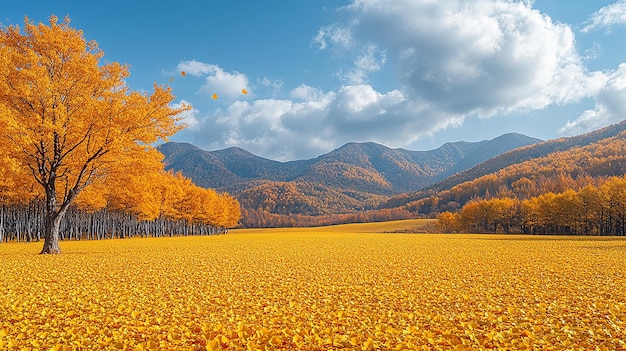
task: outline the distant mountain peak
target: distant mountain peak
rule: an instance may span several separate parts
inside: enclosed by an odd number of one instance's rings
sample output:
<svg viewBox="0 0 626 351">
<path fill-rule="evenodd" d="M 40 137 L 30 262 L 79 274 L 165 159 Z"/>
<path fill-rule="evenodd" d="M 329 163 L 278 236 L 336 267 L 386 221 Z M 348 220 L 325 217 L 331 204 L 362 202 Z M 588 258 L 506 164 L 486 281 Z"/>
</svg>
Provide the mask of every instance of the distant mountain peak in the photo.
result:
<svg viewBox="0 0 626 351">
<path fill-rule="evenodd" d="M 431 151 L 412 151 L 400 148 L 393 149 L 374 142 L 350 142 L 325 154 L 310 159 L 281 162 L 261 157 L 241 148 L 233 147 L 212 151 L 206 151 L 188 143 L 165 143 L 158 148 L 165 156 L 166 168 L 180 171 L 198 185 L 228 192 L 236 196 L 243 206 L 270 206 L 270 211 L 287 212 L 291 209 L 303 214 L 335 213 L 348 212 L 376 207 L 379 203 L 389 196 L 418 190 L 430 185 L 448 175 L 473 166 L 499 153 L 518 147 L 534 143 L 539 140 L 518 134 L 513 133 L 490 140 L 477 142 L 451 142 Z"/>
</svg>

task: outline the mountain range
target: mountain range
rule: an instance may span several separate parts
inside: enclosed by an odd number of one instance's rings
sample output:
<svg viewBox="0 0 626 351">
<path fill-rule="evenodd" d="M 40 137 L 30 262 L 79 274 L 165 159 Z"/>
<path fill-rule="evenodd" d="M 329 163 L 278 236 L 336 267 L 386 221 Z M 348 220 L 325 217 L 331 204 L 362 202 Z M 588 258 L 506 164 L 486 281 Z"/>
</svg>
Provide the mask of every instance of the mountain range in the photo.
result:
<svg viewBox="0 0 626 351">
<path fill-rule="evenodd" d="M 212 188 L 229 193 L 237 198 L 244 207 L 260 208 L 271 213 L 284 214 L 325 215 L 374 209 L 394 195 L 414 192 L 425 188 L 513 149 L 538 143 L 542 140 L 511 132 L 491 140 L 475 142 L 451 142 L 431 151 L 412 151 L 400 148 L 393 149 L 373 142 L 349 143 L 326 154 L 311 159 L 281 162 L 260 157 L 240 148 L 235 147 L 213 151 L 203 150 L 191 144 L 170 142 L 160 145 L 158 149 L 165 157 L 164 162 L 167 169 L 181 172 L 199 186 Z"/>
<path fill-rule="evenodd" d="M 392 149 L 376 143 L 349 143 L 326 154 L 311 159 L 282 162 L 262 158 L 240 148 L 206 151 L 190 144 L 168 143 L 159 146 L 167 169 L 181 172 L 198 185 L 228 192 L 237 198 L 242 206 L 242 226 L 318 225 L 344 222 L 404 218 L 457 210 L 470 200 L 495 197 L 512 197 L 526 199 L 550 192 L 555 193 L 600 184 L 611 177 L 626 175 L 626 120 L 598 130 L 576 136 L 545 141 L 513 133 L 480 142 L 451 142 L 431 151 L 413 151 L 402 149 Z"/>
</svg>

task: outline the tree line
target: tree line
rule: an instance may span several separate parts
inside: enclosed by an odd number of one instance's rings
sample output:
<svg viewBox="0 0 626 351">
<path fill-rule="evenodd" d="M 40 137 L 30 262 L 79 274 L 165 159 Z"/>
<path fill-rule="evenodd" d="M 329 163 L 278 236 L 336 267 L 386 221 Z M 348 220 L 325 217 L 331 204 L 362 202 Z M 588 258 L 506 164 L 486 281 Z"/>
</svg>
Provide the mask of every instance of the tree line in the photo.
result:
<svg viewBox="0 0 626 351">
<path fill-rule="evenodd" d="M 447 232 L 502 233 L 549 234 L 590 235 L 611 235 L 622 236 L 626 235 L 626 177 L 611 177 L 598 185 L 589 184 L 577 190 L 567 189 L 559 193 L 549 192 L 521 200 L 514 197 L 497 197 L 467 202 L 458 212 L 443 212 L 438 217 L 438 222 L 442 231 Z"/>
<path fill-rule="evenodd" d="M 153 237 L 187 235 L 207 235 L 225 233 L 227 229 L 237 226 L 240 218 L 240 210 L 238 201 L 227 194 L 196 186 L 187 178 L 178 173 L 159 171 L 156 164 L 152 174 L 149 169 L 144 169 L 140 172 L 134 172 L 130 169 L 91 187 L 80 194 L 75 203 L 69 208 L 59 226 L 60 240 L 95 240 L 108 238 Z M 35 188 L 8 188 L 0 183 L 0 241 L 38 241 L 43 238 L 44 232 L 45 203 Z M 153 152 L 153 162 L 157 162 L 159 153 Z M 12 179 L 3 179 L 5 184 Z"/>
<path fill-rule="evenodd" d="M 105 208 L 96 212 L 90 212 L 71 207 L 68 211 L 60 225 L 60 240 L 97 240 L 117 238 L 146 237 L 154 237 L 222 234 L 227 232 L 227 227 L 214 225 L 200 221 L 191 221 L 162 217 L 151 220 L 141 220 L 138 215 L 132 213 L 119 211 L 111 211 Z M 33 202 L 26 205 L 20 204 L 0 205 L 0 242 L 5 241 L 26 242 L 41 241 L 43 233 L 42 219 L 44 215 L 43 207 L 41 202 Z"/>
</svg>

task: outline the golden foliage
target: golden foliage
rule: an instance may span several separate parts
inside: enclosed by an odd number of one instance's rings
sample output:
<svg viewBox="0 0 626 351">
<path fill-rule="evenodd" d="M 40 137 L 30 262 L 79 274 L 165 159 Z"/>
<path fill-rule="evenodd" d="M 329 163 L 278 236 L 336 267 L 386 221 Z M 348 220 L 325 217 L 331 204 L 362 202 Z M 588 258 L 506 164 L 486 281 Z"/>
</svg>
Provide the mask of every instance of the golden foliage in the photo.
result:
<svg viewBox="0 0 626 351">
<path fill-rule="evenodd" d="M 525 233 L 593 235 L 617 235 L 622 236 L 626 233 L 626 177 L 611 177 L 603 181 L 599 181 L 599 186 L 588 185 L 578 190 L 567 189 L 559 193 L 548 192 L 541 195 L 523 200 L 508 197 L 477 200 L 466 203 L 458 213 L 443 212 L 438 218 L 441 230 L 445 232 L 500 233 Z"/>
<path fill-rule="evenodd" d="M 125 82 L 129 74 L 128 67 L 117 63 L 102 63 L 103 53 L 94 42 L 87 42 L 80 30 L 71 28 L 69 18 L 58 24 L 58 17 L 50 16 L 49 25 L 32 23 L 26 17 L 23 29 L 15 25 L 0 29 L 0 203 L 10 203 L 45 198 L 44 233 L 46 240 L 42 253 L 60 253 L 58 246 L 59 224 L 72 203 L 88 211 L 96 211 L 103 208 L 135 214 L 142 220 L 151 221 L 161 216 L 223 227 L 236 226 L 240 214 L 237 202 L 227 195 L 199 188 L 179 176 L 166 173 L 163 169 L 162 156 L 152 145 L 167 138 L 183 128 L 179 114 L 189 109 L 188 105 L 172 107 L 174 97 L 170 87 L 155 84 L 153 93 L 132 91 Z"/>
<path fill-rule="evenodd" d="M 37 168 L 51 168 L 67 180 L 66 184 L 74 184 L 84 172 L 103 173 L 107 164 L 127 156 L 128 152 L 165 139 L 181 129 L 178 114 L 190 108 L 186 105 L 177 109 L 169 107 L 174 98 L 170 88 L 154 84 L 154 92 L 150 94 L 132 91 L 125 85 L 125 79 L 129 76 L 128 67 L 115 63 L 100 64 L 104 53 L 99 50 L 95 42 L 86 42 L 81 31 L 71 28 L 68 19 L 59 24 L 53 15 L 49 25 L 31 23 L 26 19 L 23 31 L 17 26 L 6 27 L 0 33 L 0 53 L 2 60 L 0 67 L 0 125 L 4 124 L 5 130 L 0 140 L 11 156 L 33 169 L 38 181 L 47 182 L 49 177 Z"/>
<path fill-rule="evenodd" d="M 30 183 L 40 185 L 46 204 L 44 235 L 46 239 L 42 253 L 60 253 L 58 246 L 58 224 L 79 193 L 95 181 L 105 179 L 118 169 L 125 159 L 151 149 L 152 144 L 164 140 L 182 129 L 180 113 L 191 108 L 185 104 L 176 108 L 171 106 L 174 97 L 169 87 L 155 84 L 153 93 L 131 91 L 125 82 L 129 75 L 128 67 L 117 63 L 102 63 L 103 53 L 94 42 L 87 42 L 81 31 L 70 27 L 69 17 L 59 24 L 57 16 L 50 16 L 49 25 L 32 22 L 25 18 L 23 29 L 14 24 L 0 29 L 0 155 L 0 176 L 8 176 L 19 181 L 12 186 L 19 186 L 25 173 L 29 175 Z M 12 198 L 23 194 L 6 193 L 5 197 Z M 0 191 L 7 185 L 0 184 Z"/>
<path fill-rule="evenodd" d="M 573 147 L 563 151 L 556 151 L 542 157 L 533 157 L 526 161 L 521 161 L 502 168 L 497 171 L 460 183 L 446 190 L 439 191 L 436 195 L 442 205 L 451 202 L 463 204 L 477 198 L 482 199 L 487 199 L 494 196 L 503 197 L 510 197 L 515 196 L 521 200 L 542 195 L 549 192 L 560 193 L 570 189 L 576 190 L 595 183 L 604 178 L 614 176 L 620 176 L 626 174 L 626 132 L 622 132 L 617 135 L 610 137 L 579 147 Z M 448 209 L 428 206 L 429 198 L 422 198 L 408 204 L 407 208 L 414 209 L 419 208 L 421 213 L 444 211 Z"/>
<path fill-rule="evenodd" d="M 346 226 L 340 232 L 332 229 L 242 231 L 226 236 L 67 242 L 62 256 L 31 255 L 34 244 L 0 244 L 0 350 L 329 350 L 391 350 L 570 349 L 603 350 L 624 349 L 626 337 L 626 246 L 624 240 L 566 239 L 559 237 L 376 234 L 349 233 Z"/>
</svg>

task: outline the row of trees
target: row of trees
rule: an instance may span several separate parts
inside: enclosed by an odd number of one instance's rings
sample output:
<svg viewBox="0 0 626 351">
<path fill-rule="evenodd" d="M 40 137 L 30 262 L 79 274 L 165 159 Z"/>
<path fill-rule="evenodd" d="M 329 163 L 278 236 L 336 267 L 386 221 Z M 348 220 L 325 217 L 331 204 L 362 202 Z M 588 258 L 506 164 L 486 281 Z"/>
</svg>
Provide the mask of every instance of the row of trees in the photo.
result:
<svg viewBox="0 0 626 351">
<path fill-rule="evenodd" d="M 457 212 L 444 212 L 439 215 L 439 225 L 444 232 L 507 233 L 596 235 L 626 235 L 626 177 L 611 177 L 600 185 L 588 185 L 578 190 L 569 189 L 559 193 L 550 192 L 522 200 L 515 198 L 493 198 L 468 202 Z"/>
<path fill-rule="evenodd" d="M 179 173 L 167 172 L 163 170 L 162 155 L 154 149 L 141 151 L 141 157 L 130 157 L 116 165 L 117 170 L 111 170 L 108 177 L 93 182 L 79 194 L 59 225 L 60 239 L 98 239 L 114 237 L 147 236 L 162 236 L 221 233 L 230 228 L 238 225 L 240 210 L 238 201 L 229 195 L 197 186 Z M 0 170 L 0 240 L 39 240 L 44 234 L 45 205 L 41 189 L 27 177 L 19 178 L 15 173 L 2 175 Z"/>
<path fill-rule="evenodd" d="M 60 225 L 60 240 L 97 240 L 113 238 L 152 237 L 200 235 L 209 235 L 226 233 L 229 226 L 217 226 L 200 220 L 194 221 L 171 218 L 163 216 L 150 220 L 140 219 L 138 215 L 129 212 L 111 211 L 105 208 L 95 212 L 90 212 L 71 207 L 64 217 Z M 20 204 L 0 205 L 0 241 L 24 241 L 28 242 L 41 240 L 43 233 L 43 218 L 45 214 L 42 202 L 33 202 L 26 205 Z"/>
</svg>

